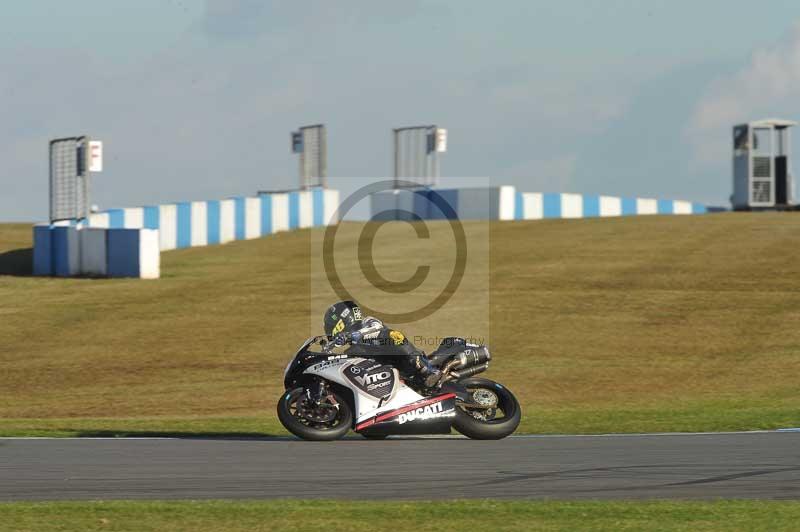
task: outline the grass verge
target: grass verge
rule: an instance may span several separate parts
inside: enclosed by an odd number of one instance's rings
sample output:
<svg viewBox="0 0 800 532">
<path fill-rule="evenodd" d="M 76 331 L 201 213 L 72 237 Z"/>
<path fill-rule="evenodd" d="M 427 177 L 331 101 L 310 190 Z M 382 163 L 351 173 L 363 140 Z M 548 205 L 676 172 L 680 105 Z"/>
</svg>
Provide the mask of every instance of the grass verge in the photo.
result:
<svg viewBox="0 0 800 532">
<path fill-rule="evenodd" d="M 770 501 L 656 502 L 594 502 L 517 501 L 377 502 L 305 501 L 287 501 L 247 502 L 221 501 L 46 503 L 16 503 L 0 504 L 0 530 L 81 531 L 261 531 L 287 530 L 354 531 L 410 530 L 421 531 L 464 530 L 614 530 L 703 531 L 732 530 L 795 530 L 800 518 L 800 503 Z"/>
<path fill-rule="evenodd" d="M 520 431 L 538 433 L 680 431 L 767 429 L 800 425 L 800 261 L 796 260 L 800 218 L 796 213 L 737 213 L 722 215 L 464 224 L 472 233 L 489 235 L 490 265 L 487 272 L 490 295 L 487 305 L 476 310 L 473 299 L 455 299 L 443 310 L 411 328 L 403 327 L 410 338 L 467 333 L 487 337 L 495 358 L 486 376 L 506 384 L 520 399 L 524 415 Z M 273 416 L 285 362 L 320 319 L 309 286 L 310 230 L 276 234 L 264 239 L 163 253 L 160 281 L 32 278 L 27 275 L 31 228 L 27 225 L 0 225 L 0 432 L 6 435 L 123 435 L 133 433 L 229 433 L 284 434 Z M 408 258 L 429 254 L 448 234 L 448 225 L 432 223 L 430 239 L 420 239 L 407 224 L 386 224 L 373 244 L 378 269 L 387 279 L 408 279 L 417 265 Z M 345 245 L 353 246 L 364 226 L 348 222 L 339 229 Z M 489 328 L 472 327 L 469 319 L 487 313 Z M 355 291 L 367 297 L 377 290 L 365 283 Z M 342 268 L 358 273 L 357 262 Z"/>
</svg>

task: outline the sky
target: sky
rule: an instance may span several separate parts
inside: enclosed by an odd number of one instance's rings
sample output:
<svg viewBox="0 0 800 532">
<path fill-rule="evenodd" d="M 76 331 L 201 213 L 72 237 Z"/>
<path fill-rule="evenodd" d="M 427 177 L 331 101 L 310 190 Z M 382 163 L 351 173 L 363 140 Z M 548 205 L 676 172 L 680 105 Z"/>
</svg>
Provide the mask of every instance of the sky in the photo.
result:
<svg viewBox="0 0 800 532">
<path fill-rule="evenodd" d="M 726 206 L 731 192 L 730 133 L 733 124 L 765 117 L 800 118 L 800 5 L 794 0 L 765 2 L 656 0 L 553 1 L 511 0 L 496 2 L 461 0 L 350 1 L 164 0 L 84 0 L 77 2 L 30 0 L 4 4 L 0 17 L 0 221 L 45 221 L 48 210 L 48 143 L 51 138 L 86 134 L 105 143 L 105 171 L 93 176 L 92 202 L 106 208 L 225 197 L 297 186 L 297 156 L 290 152 L 289 132 L 307 123 L 327 125 L 329 186 L 348 190 L 352 177 L 384 177 L 392 174 L 391 128 L 433 123 L 448 129 L 448 152 L 441 157 L 441 175 L 451 178 L 480 176 L 527 191 L 595 193 L 690 200 Z"/>
</svg>

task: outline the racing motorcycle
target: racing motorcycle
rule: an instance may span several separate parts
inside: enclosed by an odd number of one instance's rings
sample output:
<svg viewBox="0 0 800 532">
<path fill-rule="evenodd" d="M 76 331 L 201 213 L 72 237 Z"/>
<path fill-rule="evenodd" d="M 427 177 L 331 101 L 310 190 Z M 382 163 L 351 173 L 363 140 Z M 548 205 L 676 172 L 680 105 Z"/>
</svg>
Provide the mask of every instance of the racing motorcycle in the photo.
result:
<svg viewBox="0 0 800 532">
<path fill-rule="evenodd" d="M 463 435 L 475 439 L 501 439 L 513 433 L 522 419 L 520 405 L 512 392 L 499 383 L 474 376 L 488 369 L 491 356 L 487 347 L 469 343 L 460 338 L 445 338 L 437 349 L 428 356 L 431 363 L 441 369 L 441 376 L 435 388 L 427 389 L 402 378 L 395 367 L 380 363 L 380 357 L 368 358 L 362 351 L 351 349 L 338 353 L 330 337 L 316 336 L 307 339 L 287 366 L 284 373 L 284 392 L 278 402 L 277 413 L 282 425 L 294 435 L 307 440 L 327 441 L 341 438 L 351 429 L 369 439 L 382 439 L 391 435 L 447 434 L 454 428 Z"/>
</svg>

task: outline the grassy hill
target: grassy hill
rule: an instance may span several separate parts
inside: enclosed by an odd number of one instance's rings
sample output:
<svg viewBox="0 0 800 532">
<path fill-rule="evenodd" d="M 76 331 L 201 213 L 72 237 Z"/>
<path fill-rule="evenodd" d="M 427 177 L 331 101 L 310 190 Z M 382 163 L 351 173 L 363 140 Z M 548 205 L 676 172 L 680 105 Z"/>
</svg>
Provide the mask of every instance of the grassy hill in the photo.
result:
<svg viewBox="0 0 800 532">
<path fill-rule="evenodd" d="M 472 234 L 489 234 L 488 301 L 476 306 L 456 298 L 450 311 L 437 313 L 410 334 L 473 333 L 453 325 L 488 306 L 487 333 L 495 359 L 488 376 L 508 385 L 520 398 L 524 411 L 522 430 L 537 433 L 756 429 L 800 425 L 800 215 L 789 213 L 683 216 L 466 224 Z M 7 434 L 104 434 L 178 432 L 278 433 L 274 410 L 287 358 L 313 327 L 308 318 L 329 301 L 310 301 L 309 288 L 310 230 L 285 233 L 258 240 L 162 253 L 162 279 L 155 281 L 28 278 L 30 225 L 0 226 L 0 432 Z M 404 279 L 416 247 L 434 244 L 450 230 L 442 223 L 432 224 L 431 240 L 421 243 L 405 223 L 384 226 L 374 244 L 380 272 L 388 278 Z M 348 223 L 341 226 L 343 242 L 355 242 L 363 224 Z"/>
</svg>

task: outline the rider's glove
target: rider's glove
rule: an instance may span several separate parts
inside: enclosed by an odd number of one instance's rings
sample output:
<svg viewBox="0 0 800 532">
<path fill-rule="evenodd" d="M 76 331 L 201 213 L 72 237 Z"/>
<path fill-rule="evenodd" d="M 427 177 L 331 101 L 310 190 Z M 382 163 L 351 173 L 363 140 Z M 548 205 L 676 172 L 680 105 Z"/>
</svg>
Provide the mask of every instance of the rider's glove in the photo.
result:
<svg viewBox="0 0 800 532">
<path fill-rule="evenodd" d="M 340 346 L 350 343 L 356 343 L 360 340 L 362 336 L 360 332 L 356 331 L 352 332 L 347 332 L 338 334 L 334 337 L 333 341 L 335 345 Z"/>
</svg>

